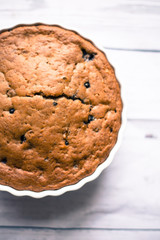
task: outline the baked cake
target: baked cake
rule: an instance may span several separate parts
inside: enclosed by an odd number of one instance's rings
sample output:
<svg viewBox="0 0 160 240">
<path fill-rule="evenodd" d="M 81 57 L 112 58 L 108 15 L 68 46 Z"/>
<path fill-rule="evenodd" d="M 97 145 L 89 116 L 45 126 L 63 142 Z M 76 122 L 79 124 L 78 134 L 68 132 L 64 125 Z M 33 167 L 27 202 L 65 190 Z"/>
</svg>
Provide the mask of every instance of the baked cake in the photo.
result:
<svg viewBox="0 0 160 240">
<path fill-rule="evenodd" d="M 56 25 L 40 25 L 18 26 L 12 29 L 6 30 L 0 33 L 0 184 L 7 185 L 19 190 L 29 190 L 38 191 L 53 189 L 59 189 L 65 186 L 74 184 L 87 176 L 92 174 L 101 163 L 105 161 L 116 142 L 121 123 L 122 104 L 119 84 L 115 76 L 114 70 L 108 61 L 104 53 L 97 48 L 92 42 L 84 38 L 74 31 L 68 30 Z"/>
</svg>

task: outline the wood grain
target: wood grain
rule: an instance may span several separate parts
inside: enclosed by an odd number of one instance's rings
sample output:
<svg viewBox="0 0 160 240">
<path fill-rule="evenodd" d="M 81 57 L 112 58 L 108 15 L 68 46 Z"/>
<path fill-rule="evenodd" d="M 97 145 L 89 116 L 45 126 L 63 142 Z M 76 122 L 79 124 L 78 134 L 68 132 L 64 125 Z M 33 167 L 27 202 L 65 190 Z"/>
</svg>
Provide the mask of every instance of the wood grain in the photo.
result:
<svg viewBox="0 0 160 240">
<path fill-rule="evenodd" d="M 160 81 L 160 73 L 159 69 L 160 63 L 160 53 L 149 52 L 123 51 L 116 51 L 106 49 L 106 53 L 108 58 L 115 68 L 118 79 L 122 82 L 122 86 L 124 90 L 125 100 L 127 107 L 127 114 L 128 118 L 133 119 L 160 119 L 160 113 L 159 109 L 160 103 L 160 96 L 159 91 Z"/>
<path fill-rule="evenodd" d="M 150 239 L 159 240 L 160 238 L 160 232 L 158 231 L 147 230 L 149 231 L 142 230 L 138 231 L 123 230 L 104 230 L 99 229 L 99 230 L 93 229 L 95 230 L 89 229 L 91 230 L 71 229 L 60 230 L 42 229 L 14 229 L 10 228 L 12 229 L 0 229 L 0 233 L 4 240 L 12 239 L 13 240 L 23 240 L 21 239 L 28 240 L 28 239 L 35 240 L 59 240 L 63 239 L 67 240 L 74 239 L 80 240 L 82 239 L 89 240 L 91 239 L 96 240 L 94 239 L 108 240 L 112 239 L 113 240 L 122 240 L 126 239 L 133 240 L 137 239 L 144 240 L 152 240 Z"/>
</svg>

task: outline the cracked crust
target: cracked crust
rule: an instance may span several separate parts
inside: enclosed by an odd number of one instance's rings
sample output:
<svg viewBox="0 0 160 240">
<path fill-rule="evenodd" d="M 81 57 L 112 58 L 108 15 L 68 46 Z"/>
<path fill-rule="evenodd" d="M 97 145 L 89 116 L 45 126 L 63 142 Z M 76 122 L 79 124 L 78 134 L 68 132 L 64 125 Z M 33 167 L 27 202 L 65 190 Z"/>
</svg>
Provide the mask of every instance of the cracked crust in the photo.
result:
<svg viewBox="0 0 160 240">
<path fill-rule="evenodd" d="M 51 189 L 58 189 L 67 185 L 73 184 L 94 172 L 98 165 L 102 163 L 108 156 L 116 142 L 118 133 L 121 123 L 121 118 L 122 104 L 120 94 L 120 88 L 115 76 L 114 70 L 103 53 L 99 50 L 89 41 L 74 32 L 55 26 L 40 25 L 38 26 L 28 26 L 18 27 L 0 34 L 0 145 L 0 184 L 7 185 L 19 190 L 28 190 L 39 191 Z"/>
</svg>

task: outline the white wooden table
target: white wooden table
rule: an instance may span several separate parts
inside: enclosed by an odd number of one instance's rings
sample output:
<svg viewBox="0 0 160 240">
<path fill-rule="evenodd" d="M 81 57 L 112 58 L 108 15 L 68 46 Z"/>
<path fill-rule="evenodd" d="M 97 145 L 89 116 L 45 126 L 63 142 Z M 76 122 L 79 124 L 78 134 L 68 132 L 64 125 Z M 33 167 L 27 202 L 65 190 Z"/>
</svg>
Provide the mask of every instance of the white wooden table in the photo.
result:
<svg viewBox="0 0 160 240">
<path fill-rule="evenodd" d="M 91 0 L 69 1 L 61 0 L 56 1 L 50 0 L 0 0 L 0 29 L 10 27 L 19 23 L 27 23 L 42 22 L 62 25 L 62 26 L 88 33 L 99 41 L 106 50 L 107 56 L 116 69 L 117 73 L 125 88 L 126 94 L 126 102 L 128 106 L 127 123 L 122 144 L 111 166 L 101 174 L 99 178 L 93 182 L 86 185 L 78 191 L 67 193 L 59 197 L 48 197 L 38 200 L 27 197 L 16 197 L 4 192 L 0 192 L 0 240 L 10 239 L 14 240 L 41 239 L 45 240 L 74 239 L 101 239 L 118 240 L 116 239 L 160 240 L 160 0 L 154 0 L 111 0 Z"/>
</svg>

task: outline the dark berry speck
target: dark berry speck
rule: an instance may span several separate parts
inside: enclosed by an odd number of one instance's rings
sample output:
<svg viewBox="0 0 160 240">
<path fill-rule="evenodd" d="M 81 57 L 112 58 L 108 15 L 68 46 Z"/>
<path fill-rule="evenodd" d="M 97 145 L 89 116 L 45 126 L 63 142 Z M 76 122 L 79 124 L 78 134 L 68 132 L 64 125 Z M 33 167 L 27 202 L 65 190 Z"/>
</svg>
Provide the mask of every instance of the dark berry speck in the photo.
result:
<svg viewBox="0 0 160 240">
<path fill-rule="evenodd" d="M 93 60 L 95 55 L 96 54 L 91 53 L 89 56 L 89 60 Z"/>
<path fill-rule="evenodd" d="M 84 59 L 87 54 L 86 50 L 84 49 L 82 49 L 82 56 Z"/>
<path fill-rule="evenodd" d="M 9 110 L 10 114 L 12 114 L 16 111 L 14 110 L 16 109 L 12 108 L 10 109 Z"/>
<path fill-rule="evenodd" d="M 97 53 L 88 53 L 85 49 L 81 49 L 82 51 L 82 57 L 85 61 L 89 61 L 93 60 L 96 54 Z"/>
<path fill-rule="evenodd" d="M 1 162 L 5 164 L 7 163 L 7 158 L 5 157 L 3 158 L 2 158 Z"/>
<path fill-rule="evenodd" d="M 58 103 L 57 102 L 53 102 L 53 106 L 57 106 Z"/>
<path fill-rule="evenodd" d="M 113 130 L 110 126 L 110 132 L 113 132 Z"/>
<path fill-rule="evenodd" d="M 84 121 L 84 124 L 89 124 L 90 122 L 94 120 L 94 116 L 93 115 L 89 115 L 88 117 L 88 121 Z"/>
<path fill-rule="evenodd" d="M 73 100 L 77 99 L 76 98 L 76 95 L 75 94 L 70 98 Z"/>
<path fill-rule="evenodd" d="M 93 121 L 94 120 L 94 116 L 90 115 L 88 117 L 88 122 Z"/>
<path fill-rule="evenodd" d="M 84 85 L 87 89 L 88 88 L 90 87 L 90 83 L 89 82 L 85 82 Z"/>
<path fill-rule="evenodd" d="M 21 143 L 25 142 L 26 140 L 26 139 L 25 135 L 22 135 L 20 139 L 21 139 Z"/>
<path fill-rule="evenodd" d="M 66 139 L 65 141 L 65 145 L 69 145 L 69 143 Z"/>
</svg>

